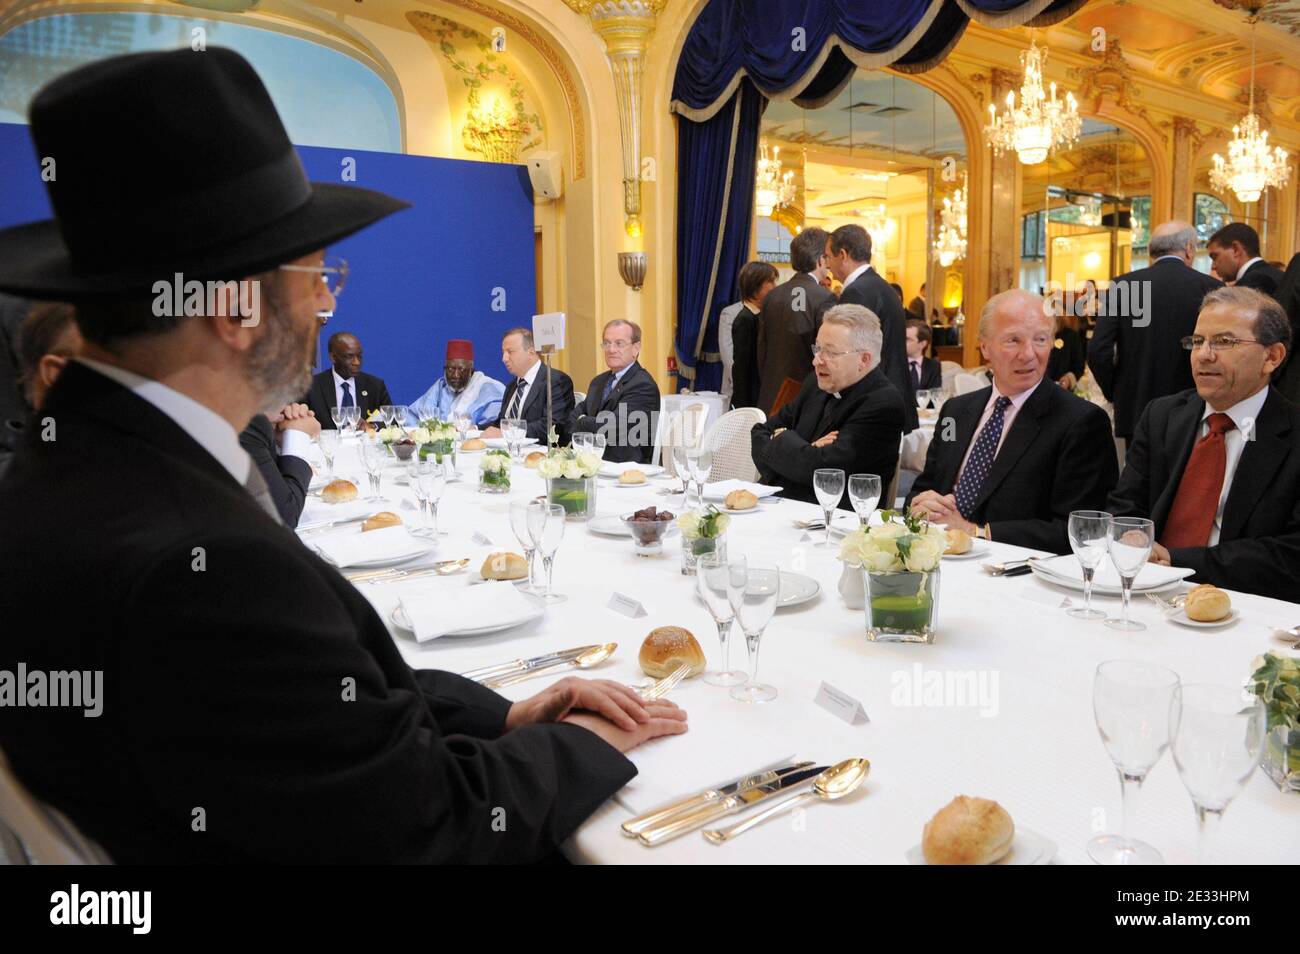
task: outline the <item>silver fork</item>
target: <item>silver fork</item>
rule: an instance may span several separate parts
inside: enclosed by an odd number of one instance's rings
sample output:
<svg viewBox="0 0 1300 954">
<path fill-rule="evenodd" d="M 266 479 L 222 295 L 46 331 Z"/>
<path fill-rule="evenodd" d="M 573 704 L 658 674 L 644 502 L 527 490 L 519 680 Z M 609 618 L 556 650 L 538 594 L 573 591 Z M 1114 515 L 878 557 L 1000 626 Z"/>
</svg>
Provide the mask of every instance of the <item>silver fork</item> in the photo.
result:
<svg viewBox="0 0 1300 954">
<path fill-rule="evenodd" d="M 1145 595 L 1153 602 L 1163 610 L 1168 613 L 1173 612 L 1182 607 L 1186 601 L 1186 594 L 1178 594 L 1171 600 L 1167 600 L 1155 593 L 1148 591 Z"/>
<path fill-rule="evenodd" d="M 667 676 L 648 687 L 637 691 L 645 703 L 655 701 L 670 693 L 690 672 L 691 668 L 690 664 L 683 663 Z"/>
</svg>

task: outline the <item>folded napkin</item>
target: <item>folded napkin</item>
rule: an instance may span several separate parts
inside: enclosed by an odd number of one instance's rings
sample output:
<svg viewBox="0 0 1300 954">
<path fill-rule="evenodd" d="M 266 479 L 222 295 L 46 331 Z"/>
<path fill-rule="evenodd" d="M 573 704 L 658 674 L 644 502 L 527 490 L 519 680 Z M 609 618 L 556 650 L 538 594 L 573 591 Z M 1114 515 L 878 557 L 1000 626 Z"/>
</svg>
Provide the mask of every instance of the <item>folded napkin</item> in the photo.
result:
<svg viewBox="0 0 1300 954">
<path fill-rule="evenodd" d="M 732 491 L 740 489 L 748 490 L 760 499 L 773 495 L 781 491 L 783 487 L 765 485 L 737 479 L 729 479 L 705 484 L 704 491 L 704 499 L 712 501 L 722 501 Z"/>
<path fill-rule="evenodd" d="M 1171 567 L 1148 563 L 1142 567 L 1134 581 L 1134 590 L 1157 589 L 1173 584 L 1194 574 L 1195 570 L 1188 568 Z M 1071 554 L 1034 561 L 1037 569 L 1062 579 L 1082 582 L 1082 572 L 1077 559 Z M 1095 572 L 1094 585 L 1119 590 L 1122 584 L 1119 576 L 1109 559 L 1105 559 Z"/>
<path fill-rule="evenodd" d="M 465 629 L 492 626 L 504 626 L 526 622 L 541 614 L 541 606 L 522 595 L 512 583 L 492 581 L 480 586 L 435 594 L 424 592 L 402 596 L 399 602 L 415 634 L 417 641 L 422 642 Z"/>
<path fill-rule="evenodd" d="M 329 521 L 347 520 L 359 516 L 368 516 L 386 508 L 384 502 L 356 500 L 335 504 L 324 503 L 317 497 L 308 497 L 298 523 L 298 529 L 305 529 L 311 525 Z"/>
<path fill-rule="evenodd" d="M 308 542 L 317 549 L 326 560 L 341 568 L 377 561 L 398 561 L 405 558 L 412 558 L 428 552 L 432 547 L 431 542 L 411 536 L 405 526 L 396 526 L 368 532 L 361 532 L 359 525 L 352 525 L 341 530 L 330 532 Z"/>
</svg>

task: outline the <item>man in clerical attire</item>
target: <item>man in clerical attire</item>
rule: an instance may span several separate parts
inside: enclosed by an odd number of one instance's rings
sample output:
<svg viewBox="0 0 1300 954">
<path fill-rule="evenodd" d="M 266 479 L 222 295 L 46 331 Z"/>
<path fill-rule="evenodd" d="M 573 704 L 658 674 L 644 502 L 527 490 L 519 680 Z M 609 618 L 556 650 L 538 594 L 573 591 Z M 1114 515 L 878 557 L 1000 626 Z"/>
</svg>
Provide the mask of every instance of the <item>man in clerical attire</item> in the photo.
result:
<svg viewBox="0 0 1300 954">
<path fill-rule="evenodd" d="M 472 342 L 454 338 L 447 345 L 444 368 L 444 376 L 410 406 L 413 412 L 421 419 L 436 417 L 440 420 L 449 421 L 463 416 L 469 418 L 475 427 L 481 427 L 495 422 L 500 412 L 501 400 L 505 389 L 503 384 L 475 369 Z"/>
</svg>

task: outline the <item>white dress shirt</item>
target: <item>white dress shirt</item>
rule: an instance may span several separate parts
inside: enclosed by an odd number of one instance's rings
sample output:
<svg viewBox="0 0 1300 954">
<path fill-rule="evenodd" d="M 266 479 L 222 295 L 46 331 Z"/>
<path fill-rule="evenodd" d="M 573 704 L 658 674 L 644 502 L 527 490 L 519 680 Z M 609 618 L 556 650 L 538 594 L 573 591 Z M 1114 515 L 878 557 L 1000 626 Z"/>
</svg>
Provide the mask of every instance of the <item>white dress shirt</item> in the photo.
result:
<svg viewBox="0 0 1300 954">
<path fill-rule="evenodd" d="M 1225 433 L 1225 469 L 1222 489 L 1213 525 L 1208 540 L 1208 545 L 1213 546 L 1218 543 L 1223 515 L 1233 479 L 1247 440 L 1254 439 L 1256 422 L 1268 395 L 1269 387 L 1265 386 L 1254 394 L 1224 411 L 1233 421 L 1235 428 Z M 1210 431 L 1206 419 L 1216 411 L 1207 402 L 1202 417 L 1202 421 L 1198 434 L 1198 441 Z"/>
<path fill-rule="evenodd" d="M 1036 387 L 1027 389 L 1016 396 L 1008 396 L 1011 403 L 1003 412 L 1004 422 L 997 446 L 994 452 L 995 459 L 1010 430 L 1018 411 L 1035 391 L 1039 387 L 1044 386 L 1045 376 Z M 1003 395 L 994 382 L 989 399 L 968 445 L 955 481 L 954 488 L 960 482 L 961 474 L 964 469 L 981 432 L 993 413 L 996 400 Z"/>
<path fill-rule="evenodd" d="M 844 287 L 848 287 L 853 282 L 860 276 L 871 268 L 870 263 L 864 263 L 858 267 L 848 275 L 842 283 Z"/>
<path fill-rule="evenodd" d="M 158 381 L 146 378 L 121 368 L 82 357 L 75 359 L 132 391 L 135 395 L 151 404 L 172 420 L 225 468 L 239 484 L 245 485 L 252 465 L 250 455 L 239 445 L 238 434 L 226 420 L 206 406 Z"/>
<path fill-rule="evenodd" d="M 279 438 L 279 455 L 284 456 L 295 456 L 307 460 L 312 440 L 304 431 L 291 428 L 282 430 L 276 432 Z"/>
<path fill-rule="evenodd" d="M 527 401 L 529 393 L 542 365 L 539 359 L 523 376 L 525 383 L 523 387 L 517 389 L 516 394 L 511 397 L 509 405 L 503 406 L 502 413 L 503 417 L 507 415 L 511 408 L 517 404 L 516 416 L 522 415 L 524 406 Z"/>
<path fill-rule="evenodd" d="M 1263 261 L 1262 257 L 1258 256 L 1251 258 L 1243 264 L 1237 272 L 1235 280 L 1239 282 L 1249 268 L 1256 262 Z"/>
</svg>

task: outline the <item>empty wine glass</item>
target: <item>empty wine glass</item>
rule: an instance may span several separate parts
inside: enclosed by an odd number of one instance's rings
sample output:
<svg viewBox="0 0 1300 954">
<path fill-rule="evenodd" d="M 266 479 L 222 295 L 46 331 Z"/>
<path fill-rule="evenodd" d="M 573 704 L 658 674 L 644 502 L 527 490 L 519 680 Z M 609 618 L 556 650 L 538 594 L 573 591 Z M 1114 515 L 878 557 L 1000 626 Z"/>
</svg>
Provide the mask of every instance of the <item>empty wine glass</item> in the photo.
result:
<svg viewBox="0 0 1300 954">
<path fill-rule="evenodd" d="M 421 491 L 425 498 L 432 516 L 432 528 L 430 536 L 438 536 L 446 533 L 438 529 L 438 504 L 445 490 L 446 482 L 446 471 L 442 464 L 433 460 L 426 460 L 419 465 L 418 476 Z"/>
<path fill-rule="evenodd" d="M 1171 703 L 1170 716 L 1172 736 L 1171 752 L 1179 774 L 1193 802 L 1198 821 L 1198 864 L 1210 864 L 1217 828 L 1228 805 L 1249 779 L 1261 757 L 1265 732 L 1265 711 L 1261 700 L 1240 688 L 1201 684 L 1176 687 Z"/>
<path fill-rule="evenodd" d="M 1129 837 L 1136 812 L 1138 792 L 1147 775 L 1169 745 L 1171 737 L 1170 710 L 1179 681 L 1177 674 L 1167 668 L 1141 661 L 1113 660 L 1099 665 L 1094 678 L 1093 691 L 1094 717 L 1104 745 L 1118 772 L 1122 790 L 1121 834 L 1099 835 L 1087 843 L 1088 854 L 1095 863 L 1113 865 L 1161 864 L 1164 859 L 1153 846 Z"/>
<path fill-rule="evenodd" d="M 506 418 L 501 421 L 502 435 L 507 442 L 509 452 L 513 460 L 517 459 L 520 453 L 520 443 L 526 438 L 526 422 L 520 418 Z"/>
<path fill-rule="evenodd" d="M 683 481 L 683 507 L 689 506 L 689 495 L 691 478 L 690 473 L 689 448 L 683 444 L 675 444 L 672 449 L 672 458 L 675 475 Z"/>
<path fill-rule="evenodd" d="M 572 448 L 578 453 L 586 453 L 591 452 L 594 448 L 594 440 L 595 436 L 593 433 L 584 432 L 572 434 L 571 442 Z"/>
<path fill-rule="evenodd" d="M 713 619 L 717 628 L 721 652 L 721 665 L 717 671 L 710 670 L 702 677 L 705 683 L 713 686 L 728 687 L 742 685 L 748 680 L 744 672 L 730 670 L 728 638 L 735 618 L 735 612 L 731 605 L 729 594 L 729 563 L 723 554 L 714 552 L 699 555 L 696 566 L 696 579 L 697 591 Z"/>
<path fill-rule="evenodd" d="M 841 501 L 845 486 L 845 471 L 841 469 L 821 468 L 815 470 L 813 476 L 814 491 L 825 516 L 825 540 L 815 545 L 821 547 L 830 547 L 834 545 L 831 539 L 831 525 L 833 514 Z"/>
<path fill-rule="evenodd" d="M 931 389 L 917 388 L 915 392 L 915 397 L 918 409 L 925 410 L 928 406 L 931 399 Z"/>
<path fill-rule="evenodd" d="M 340 428 L 345 423 L 344 408 L 335 406 L 330 408 L 330 414 L 336 430 Z"/>
<path fill-rule="evenodd" d="M 1075 607 L 1068 610 L 1067 614 L 1075 618 L 1087 620 L 1105 619 L 1106 615 L 1104 611 L 1091 608 L 1091 596 L 1095 571 L 1105 557 L 1109 546 L 1111 525 L 1113 518 L 1108 512 L 1086 511 L 1071 511 L 1068 522 L 1068 536 L 1073 551 L 1080 565 L 1085 586 L 1085 607 Z"/>
<path fill-rule="evenodd" d="M 332 481 L 334 477 L 334 462 L 339 446 L 340 436 L 338 430 L 328 430 L 322 429 L 318 436 L 318 442 L 327 466 L 328 478 Z"/>
<path fill-rule="evenodd" d="M 870 517 L 876 508 L 882 492 L 881 476 L 870 474 L 853 474 L 848 477 L 848 493 L 850 501 L 859 518 L 860 526 L 864 527 L 868 526 Z"/>
<path fill-rule="evenodd" d="M 359 407 L 353 405 L 342 408 L 343 416 L 343 424 L 355 433 L 357 430 L 361 417 Z"/>
<path fill-rule="evenodd" d="M 452 423 L 458 435 L 463 438 L 466 432 L 472 428 L 473 422 L 469 416 L 461 414 L 455 417 Z"/>
<path fill-rule="evenodd" d="M 548 604 L 557 604 L 565 601 L 566 597 L 553 592 L 552 587 L 553 565 L 554 557 L 563 537 L 566 518 L 566 511 L 562 505 L 538 502 L 533 505 L 544 512 L 544 519 L 538 528 L 535 521 L 530 521 L 530 534 L 541 555 L 546 578 L 545 590 L 542 598 Z"/>
<path fill-rule="evenodd" d="M 409 421 L 410 423 L 413 416 L 409 406 L 405 405 L 393 405 L 394 415 L 394 423 L 398 426 L 405 430 Z"/>
<path fill-rule="evenodd" d="M 361 443 L 361 457 L 364 468 L 369 477 L 371 493 L 365 499 L 369 501 L 374 501 L 382 499 L 380 492 L 382 470 L 388 458 L 386 445 L 376 438 L 364 437 Z"/>
<path fill-rule="evenodd" d="M 425 466 L 427 462 L 419 460 L 418 447 L 416 451 L 406 463 L 406 471 L 408 484 L 419 506 L 421 517 L 420 525 L 422 530 L 430 525 L 430 520 L 428 512 L 427 499 L 419 480 L 421 467 Z M 413 532 L 420 533 L 419 529 Z"/>
<path fill-rule="evenodd" d="M 603 460 L 608 444 L 607 436 L 601 432 L 597 432 L 592 435 L 593 440 L 591 452 Z"/>
<path fill-rule="evenodd" d="M 530 515 L 538 514 L 537 522 L 539 526 L 544 521 L 545 513 L 538 502 L 533 500 L 523 500 L 510 503 L 510 523 L 512 531 L 523 549 L 528 568 L 528 580 L 526 585 L 520 588 L 531 592 L 536 591 L 534 567 L 534 558 L 537 548 L 534 542 L 534 535 L 530 525 Z"/>
<path fill-rule="evenodd" d="M 750 563 L 743 557 L 733 559 L 728 566 L 728 597 L 746 640 L 751 666 L 751 675 L 745 685 L 735 686 L 730 693 L 733 698 L 750 703 L 766 702 L 776 698 L 778 693 L 774 687 L 758 683 L 757 674 L 760 641 L 764 631 L 774 614 L 779 595 L 780 571 L 776 566 Z"/>
<path fill-rule="evenodd" d="M 702 507 L 704 500 L 703 494 L 704 488 L 711 474 L 713 462 L 713 454 L 711 450 L 698 446 L 689 449 L 688 460 L 688 469 L 691 477 L 696 484 L 697 496 Z"/>
<path fill-rule="evenodd" d="M 383 405 L 379 408 L 381 419 L 386 426 L 392 426 L 396 418 L 396 409 L 394 405 Z"/>
<path fill-rule="evenodd" d="M 1112 518 L 1108 541 L 1108 549 L 1111 560 L 1121 580 L 1122 592 L 1122 617 L 1118 619 L 1111 618 L 1105 619 L 1105 625 L 1116 630 L 1131 632 L 1146 630 L 1145 624 L 1129 618 L 1131 592 L 1134 580 L 1148 560 L 1154 540 L 1154 525 L 1150 519 L 1130 517 Z"/>
</svg>

